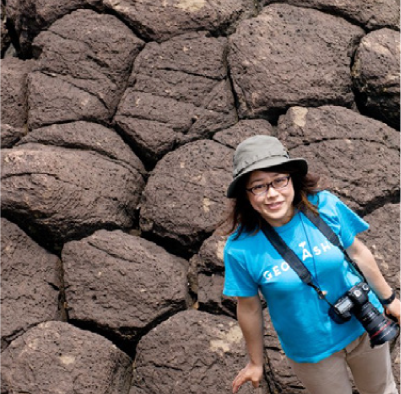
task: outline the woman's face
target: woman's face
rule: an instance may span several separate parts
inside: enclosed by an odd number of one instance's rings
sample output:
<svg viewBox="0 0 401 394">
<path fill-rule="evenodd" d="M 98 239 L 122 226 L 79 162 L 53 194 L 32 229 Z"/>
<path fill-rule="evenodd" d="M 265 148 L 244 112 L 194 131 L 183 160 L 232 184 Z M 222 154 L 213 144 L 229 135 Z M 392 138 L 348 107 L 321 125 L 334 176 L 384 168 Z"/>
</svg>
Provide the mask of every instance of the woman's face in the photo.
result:
<svg viewBox="0 0 401 394">
<path fill-rule="evenodd" d="M 295 194 L 291 177 L 289 180 L 287 186 L 281 187 L 286 184 L 289 174 L 285 173 L 269 172 L 257 170 L 251 173 L 246 186 L 248 198 L 252 207 L 271 225 L 275 227 L 281 226 L 289 222 L 293 217 L 295 210 L 293 204 L 294 196 Z M 251 190 L 257 191 L 258 188 L 262 188 L 265 184 L 270 184 L 266 192 L 256 195 L 247 189 L 256 188 Z M 276 189 L 270 185 L 272 181 L 277 188 Z"/>
</svg>

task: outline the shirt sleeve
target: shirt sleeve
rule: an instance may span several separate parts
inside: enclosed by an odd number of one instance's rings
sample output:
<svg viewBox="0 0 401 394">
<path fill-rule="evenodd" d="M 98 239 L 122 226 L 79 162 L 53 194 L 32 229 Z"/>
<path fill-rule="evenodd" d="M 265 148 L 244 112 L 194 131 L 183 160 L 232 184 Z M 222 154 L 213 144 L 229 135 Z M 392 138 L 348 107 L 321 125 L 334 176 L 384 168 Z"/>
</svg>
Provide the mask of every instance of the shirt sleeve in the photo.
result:
<svg viewBox="0 0 401 394">
<path fill-rule="evenodd" d="M 342 244 L 345 249 L 352 245 L 357 234 L 367 230 L 369 228 L 369 224 L 365 221 L 352 210 L 345 204 L 336 196 L 330 193 L 328 197 L 328 203 L 332 206 L 331 213 L 333 216 L 330 223 L 334 230 L 339 236 Z"/>
<path fill-rule="evenodd" d="M 224 253 L 225 278 L 223 294 L 227 296 L 250 297 L 254 296 L 258 294 L 258 286 L 252 278 L 244 262 L 233 256 L 233 253 L 230 252 L 229 241 L 225 248 Z"/>
</svg>

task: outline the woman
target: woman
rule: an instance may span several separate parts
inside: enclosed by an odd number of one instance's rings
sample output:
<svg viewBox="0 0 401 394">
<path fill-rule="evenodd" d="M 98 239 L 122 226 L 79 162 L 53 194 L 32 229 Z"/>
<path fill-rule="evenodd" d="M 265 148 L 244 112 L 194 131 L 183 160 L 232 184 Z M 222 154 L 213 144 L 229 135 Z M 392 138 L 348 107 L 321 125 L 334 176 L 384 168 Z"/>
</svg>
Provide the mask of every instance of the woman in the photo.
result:
<svg viewBox="0 0 401 394">
<path fill-rule="evenodd" d="M 332 244 L 307 218 L 303 212 L 309 210 L 320 216 L 338 236 L 342 245 L 363 274 L 372 291 L 367 293 L 373 306 L 400 321 L 400 302 L 382 275 L 371 253 L 356 235 L 368 228 L 368 224 L 359 217 L 331 193 L 317 189 L 318 177 L 308 173 L 307 162 L 302 158 L 290 159 L 283 145 L 274 137 L 258 135 L 247 139 L 237 147 L 234 157 L 234 178 L 227 191 L 227 196 L 234 199 L 231 234 L 227 241 L 224 252 L 225 270 L 224 295 L 237 297 L 237 316 L 247 347 L 249 362 L 238 374 L 233 383 L 234 394 L 248 380 L 257 388 L 263 376 L 264 357 L 262 308 L 259 296 L 260 290 L 268 305 L 271 319 L 289 363 L 310 394 L 351 394 L 353 390 L 346 370 L 349 365 L 360 394 L 398 394 L 391 368 L 389 342 L 371 348 L 368 334 L 355 316 L 343 324 L 336 322 L 329 315 L 330 308 L 354 286 L 362 282 L 361 277 L 346 259 L 344 253 Z M 306 285 L 272 245 L 261 229 L 264 222 L 270 225 L 296 254 L 311 274 L 314 282 L 323 297 L 319 297 L 313 288 Z"/>
</svg>

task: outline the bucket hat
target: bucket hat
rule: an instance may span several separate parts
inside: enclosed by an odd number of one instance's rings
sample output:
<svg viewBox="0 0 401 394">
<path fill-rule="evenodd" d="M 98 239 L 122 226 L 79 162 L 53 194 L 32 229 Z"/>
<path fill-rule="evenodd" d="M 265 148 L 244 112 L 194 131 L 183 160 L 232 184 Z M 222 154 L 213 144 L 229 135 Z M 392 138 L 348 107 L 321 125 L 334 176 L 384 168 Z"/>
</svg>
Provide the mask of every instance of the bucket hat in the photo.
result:
<svg viewBox="0 0 401 394">
<path fill-rule="evenodd" d="M 265 169 L 272 167 L 290 164 L 298 169 L 300 174 L 305 175 L 308 170 L 308 165 L 306 160 L 302 158 L 296 158 L 290 159 L 287 151 L 281 142 L 275 137 L 263 135 L 257 135 L 242 141 L 237 147 L 233 159 L 233 180 L 227 190 L 227 198 L 236 198 L 236 187 L 239 181 L 244 175 L 256 170 Z"/>
</svg>

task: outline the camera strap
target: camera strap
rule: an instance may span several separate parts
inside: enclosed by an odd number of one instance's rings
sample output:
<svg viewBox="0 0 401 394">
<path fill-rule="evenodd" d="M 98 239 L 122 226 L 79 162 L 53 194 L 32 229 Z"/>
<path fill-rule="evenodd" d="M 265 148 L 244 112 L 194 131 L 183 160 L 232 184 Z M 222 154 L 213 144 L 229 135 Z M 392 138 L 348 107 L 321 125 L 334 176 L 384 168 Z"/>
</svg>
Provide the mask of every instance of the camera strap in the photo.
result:
<svg viewBox="0 0 401 394">
<path fill-rule="evenodd" d="M 286 243 L 270 224 L 265 221 L 263 221 L 261 229 L 266 237 L 278 252 L 297 274 L 303 282 L 314 289 L 317 293 L 320 299 L 324 299 L 328 302 L 323 291 L 313 282 L 313 278 L 310 272 L 292 249 L 290 249 Z M 365 279 L 363 274 L 357 265 L 350 257 L 340 242 L 338 237 L 330 227 L 320 216 L 315 214 L 309 210 L 307 209 L 301 211 L 333 245 L 339 248 L 344 254 L 345 258 L 360 275 Z"/>
<path fill-rule="evenodd" d="M 263 233 L 277 251 L 282 257 L 291 267 L 297 274 L 303 282 L 314 289 L 317 293 L 320 299 L 324 299 L 326 300 L 325 295 L 319 287 L 313 283 L 313 278 L 310 272 L 296 254 L 288 246 L 278 233 L 274 229 L 270 224 L 263 220 L 262 229 Z"/>
<path fill-rule="evenodd" d="M 320 215 L 316 215 L 311 211 L 307 209 L 301 211 L 321 232 L 332 244 L 340 249 L 344 255 L 349 264 L 353 267 L 362 278 L 366 281 L 364 276 L 361 270 L 348 254 L 344 247 L 342 245 L 337 235 L 326 222 L 322 219 Z"/>
</svg>

